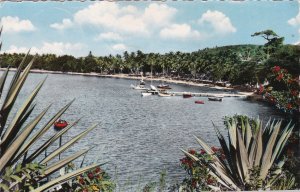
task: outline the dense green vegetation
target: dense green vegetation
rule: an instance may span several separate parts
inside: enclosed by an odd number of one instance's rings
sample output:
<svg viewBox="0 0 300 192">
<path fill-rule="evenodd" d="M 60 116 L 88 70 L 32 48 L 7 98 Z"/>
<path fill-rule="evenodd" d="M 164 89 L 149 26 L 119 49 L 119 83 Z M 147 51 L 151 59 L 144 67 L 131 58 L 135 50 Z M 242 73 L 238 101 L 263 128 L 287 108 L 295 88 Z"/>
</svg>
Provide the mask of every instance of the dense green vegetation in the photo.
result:
<svg viewBox="0 0 300 192">
<path fill-rule="evenodd" d="M 144 53 L 140 51 L 130 53 L 126 51 L 121 55 L 113 55 L 97 57 L 90 52 L 88 56 L 77 58 L 68 55 L 58 56 L 52 54 L 38 55 L 33 66 L 34 69 L 39 69 L 55 71 L 72 72 L 81 72 L 85 73 L 94 72 L 104 74 L 114 74 L 118 73 L 135 74 L 142 72 L 149 75 L 152 69 L 153 75 L 157 75 L 180 78 L 219 81 L 228 81 L 233 84 L 256 84 L 256 82 L 263 82 L 266 74 L 270 72 L 270 68 L 274 66 L 280 66 L 296 74 L 300 74 L 300 50 L 299 46 L 278 44 L 276 40 L 276 50 L 272 44 L 270 39 L 264 46 L 254 45 L 236 45 L 211 48 L 207 48 L 190 53 L 176 52 L 171 52 L 163 54 L 153 53 Z M 1 59 L 0 66 L 3 68 L 8 66 L 17 67 L 25 54 L 8 54 L 4 53 L 0 55 Z"/>
</svg>

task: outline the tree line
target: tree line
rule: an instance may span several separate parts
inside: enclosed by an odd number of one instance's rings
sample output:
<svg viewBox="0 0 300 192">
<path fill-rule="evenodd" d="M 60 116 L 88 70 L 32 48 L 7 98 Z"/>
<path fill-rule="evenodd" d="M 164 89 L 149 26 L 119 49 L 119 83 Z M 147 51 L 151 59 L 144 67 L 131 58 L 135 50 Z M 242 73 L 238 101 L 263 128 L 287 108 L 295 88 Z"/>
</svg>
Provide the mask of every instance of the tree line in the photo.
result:
<svg viewBox="0 0 300 192">
<path fill-rule="evenodd" d="M 209 48 L 207 48 L 193 52 L 171 52 L 163 54 L 155 53 L 144 53 L 139 50 L 135 52 L 128 52 L 126 51 L 122 54 L 96 57 L 91 52 L 85 57 L 74 58 L 76 57 L 68 55 L 59 56 L 52 54 L 37 55 L 33 68 L 46 70 L 68 72 L 78 72 L 87 73 L 94 72 L 104 74 L 116 74 L 120 73 L 131 74 L 140 74 L 141 72 L 145 75 L 164 76 L 169 77 L 189 79 L 210 80 L 214 82 L 219 81 L 227 81 L 233 84 L 256 84 L 256 82 L 263 82 L 272 65 L 281 66 L 296 74 L 300 74 L 300 50 L 299 46 L 289 45 L 283 45 L 283 37 L 278 37 L 277 34 L 270 30 L 258 32 L 252 36 L 261 36 L 267 40 L 266 45 L 237 45 Z M 0 66 L 3 68 L 8 66 L 16 68 L 26 54 L 10 54 L 4 53 L 0 55 Z"/>
</svg>

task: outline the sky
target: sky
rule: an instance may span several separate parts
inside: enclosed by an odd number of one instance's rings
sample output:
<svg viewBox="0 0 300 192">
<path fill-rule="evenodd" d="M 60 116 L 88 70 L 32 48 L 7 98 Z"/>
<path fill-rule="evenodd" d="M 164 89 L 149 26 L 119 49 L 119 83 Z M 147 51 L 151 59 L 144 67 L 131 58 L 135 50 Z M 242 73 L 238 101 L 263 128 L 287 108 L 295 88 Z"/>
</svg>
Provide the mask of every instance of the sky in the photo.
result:
<svg viewBox="0 0 300 192">
<path fill-rule="evenodd" d="M 96 56 L 121 54 L 125 51 L 136 51 L 162 53 L 173 51 L 191 52 L 208 47 L 243 44 L 264 44 L 265 40 L 260 37 L 250 37 L 254 32 L 271 29 L 281 36 L 285 37 L 285 44 L 296 44 L 300 42 L 300 1 L 245 1 L 241 2 L 231 1 L 202 1 L 198 0 L 188 1 L 113 1 L 59 2 L 0 2 L 0 23 L 3 27 L 3 33 L 1 39 L 3 43 L 2 52 L 11 53 L 24 53 L 31 49 L 31 53 L 53 53 L 59 55 L 69 54 L 76 57 L 87 56 L 90 50 Z"/>
</svg>

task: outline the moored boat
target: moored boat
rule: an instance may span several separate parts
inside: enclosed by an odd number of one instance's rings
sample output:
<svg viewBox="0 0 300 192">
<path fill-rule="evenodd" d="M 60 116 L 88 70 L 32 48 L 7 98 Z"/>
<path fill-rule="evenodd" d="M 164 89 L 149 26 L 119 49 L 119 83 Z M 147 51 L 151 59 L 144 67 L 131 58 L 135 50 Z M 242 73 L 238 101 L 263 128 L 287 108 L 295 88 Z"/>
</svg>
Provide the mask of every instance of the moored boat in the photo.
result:
<svg viewBox="0 0 300 192">
<path fill-rule="evenodd" d="M 163 84 L 161 84 L 157 86 L 157 88 L 162 89 L 172 89 L 169 85 Z"/>
<path fill-rule="evenodd" d="M 152 93 L 150 92 L 141 92 L 141 96 L 145 97 L 148 96 L 152 95 Z"/>
<path fill-rule="evenodd" d="M 192 96 L 192 94 L 190 93 L 183 93 L 183 98 L 191 98 Z"/>
<path fill-rule="evenodd" d="M 132 84 L 131 83 L 131 88 L 132 88 L 136 90 L 146 90 L 148 89 L 143 86 L 145 85 L 136 85 L 136 86 Z"/>
<path fill-rule="evenodd" d="M 198 104 L 204 104 L 204 101 L 200 100 L 196 100 L 195 103 Z"/>
<path fill-rule="evenodd" d="M 62 119 L 59 120 L 54 123 L 54 128 L 57 130 L 61 130 L 68 126 L 68 122 L 64 120 L 60 120 Z"/>
<path fill-rule="evenodd" d="M 211 101 L 222 101 L 223 97 L 208 97 L 208 100 Z"/>
<path fill-rule="evenodd" d="M 167 93 L 163 93 L 159 92 L 158 95 L 158 96 L 163 97 L 168 97 L 173 96 L 171 94 Z"/>
</svg>

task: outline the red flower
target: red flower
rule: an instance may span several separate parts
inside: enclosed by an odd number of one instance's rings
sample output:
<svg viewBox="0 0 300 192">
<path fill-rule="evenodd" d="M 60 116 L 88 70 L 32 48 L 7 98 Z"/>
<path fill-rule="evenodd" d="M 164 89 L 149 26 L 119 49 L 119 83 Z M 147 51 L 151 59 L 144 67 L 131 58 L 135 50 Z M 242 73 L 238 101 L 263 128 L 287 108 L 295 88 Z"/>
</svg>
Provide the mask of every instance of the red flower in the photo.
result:
<svg viewBox="0 0 300 192">
<path fill-rule="evenodd" d="M 85 183 L 83 178 L 82 177 L 79 179 L 79 183 L 83 185 Z"/>
<path fill-rule="evenodd" d="M 196 188 L 197 184 L 197 182 L 194 178 L 192 181 L 192 188 Z"/>
<path fill-rule="evenodd" d="M 88 192 L 88 189 L 83 189 L 83 191 L 81 192 Z"/>
<path fill-rule="evenodd" d="M 296 96 L 298 95 L 298 91 L 296 90 L 291 90 L 291 95 Z"/>
<path fill-rule="evenodd" d="M 274 72 L 279 72 L 280 71 L 280 67 L 278 66 L 274 66 L 272 70 Z"/>
<path fill-rule="evenodd" d="M 201 155 L 206 154 L 206 151 L 202 149 L 201 148 L 200 153 Z"/>
<path fill-rule="evenodd" d="M 207 180 L 207 184 L 209 185 L 213 183 L 215 181 L 213 179 L 209 178 Z"/>
<path fill-rule="evenodd" d="M 260 84 L 259 88 L 259 92 L 260 94 L 263 93 L 264 89 L 263 85 Z"/>
<path fill-rule="evenodd" d="M 219 149 L 215 147 L 211 147 L 212 151 L 216 153 L 216 151 L 217 153 Z"/>
<path fill-rule="evenodd" d="M 281 73 L 275 78 L 279 81 L 281 81 L 282 77 L 283 79 L 283 74 Z"/>
<path fill-rule="evenodd" d="M 189 152 L 189 153 L 193 155 L 197 152 L 193 149 L 190 149 Z"/>
<path fill-rule="evenodd" d="M 102 172 L 101 171 L 100 167 L 98 167 L 93 171 L 96 173 Z"/>
<path fill-rule="evenodd" d="M 290 103 L 289 102 L 286 106 L 287 109 L 291 109 L 292 108 L 292 104 Z"/>
<path fill-rule="evenodd" d="M 89 179 L 93 179 L 94 176 L 93 173 L 89 172 L 91 173 L 88 173 L 88 175 Z"/>
</svg>

